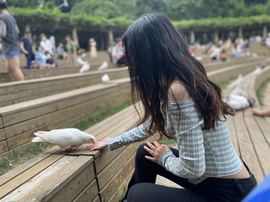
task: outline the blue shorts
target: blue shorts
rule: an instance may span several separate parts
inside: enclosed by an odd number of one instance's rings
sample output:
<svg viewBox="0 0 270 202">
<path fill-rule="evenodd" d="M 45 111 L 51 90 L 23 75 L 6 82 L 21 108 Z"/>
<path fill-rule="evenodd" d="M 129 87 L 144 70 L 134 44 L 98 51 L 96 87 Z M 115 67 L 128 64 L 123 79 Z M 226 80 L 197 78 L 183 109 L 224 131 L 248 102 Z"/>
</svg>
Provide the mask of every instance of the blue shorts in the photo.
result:
<svg viewBox="0 0 270 202">
<path fill-rule="evenodd" d="M 10 50 L 12 51 L 5 52 L 4 55 L 6 59 L 9 59 L 15 57 L 19 57 L 20 55 L 20 51 L 18 50 Z"/>
</svg>

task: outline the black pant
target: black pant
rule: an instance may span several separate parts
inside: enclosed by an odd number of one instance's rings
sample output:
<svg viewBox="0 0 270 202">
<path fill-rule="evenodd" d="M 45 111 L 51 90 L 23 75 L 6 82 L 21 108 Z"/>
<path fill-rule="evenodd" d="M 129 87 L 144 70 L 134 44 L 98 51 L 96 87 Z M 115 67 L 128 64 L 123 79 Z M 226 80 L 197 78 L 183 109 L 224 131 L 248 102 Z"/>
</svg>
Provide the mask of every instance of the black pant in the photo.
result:
<svg viewBox="0 0 270 202">
<path fill-rule="evenodd" d="M 186 201 L 195 202 L 203 202 L 207 201 L 216 202 L 240 202 L 256 185 L 256 181 L 252 174 L 250 178 L 242 179 L 233 179 L 211 178 L 206 179 L 200 183 L 195 185 L 187 181 L 187 179 L 179 177 L 166 170 L 161 166 L 146 159 L 145 160 L 145 155 L 149 155 L 143 148 L 142 144 L 137 151 L 135 162 L 135 171 L 129 183 L 127 192 L 125 198 L 127 198 L 129 202 L 164 202 L 168 201 L 173 202 L 182 202 Z M 156 180 L 156 175 L 160 175 L 180 185 L 186 189 L 175 188 L 171 188 L 154 184 Z M 175 156 L 179 156 L 178 150 L 171 148 L 171 149 Z"/>
</svg>

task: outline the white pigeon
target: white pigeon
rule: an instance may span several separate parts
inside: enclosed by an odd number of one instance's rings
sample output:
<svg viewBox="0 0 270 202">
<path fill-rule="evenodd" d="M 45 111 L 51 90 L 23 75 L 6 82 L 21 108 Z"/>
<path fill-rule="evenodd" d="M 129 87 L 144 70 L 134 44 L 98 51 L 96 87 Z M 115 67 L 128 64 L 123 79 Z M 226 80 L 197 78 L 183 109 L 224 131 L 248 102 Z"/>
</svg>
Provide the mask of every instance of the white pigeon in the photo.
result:
<svg viewBox="0 0 270 202">
<path fill-rule="evenodd" d="M 231 108 L 235 110 L 239 110 L 244 109 L 250 106 L 250 105 L 247 98 L 243 96 L 239 95 L 231 94 L 228 99 L 228 100 L 225 101 Z"/>
<path fill-rule="evenodd" d="M 77 59 L 77 63 L 83 66 L 81 67 L 79 73 L 83 73 L 89 71 L 90 69 L 90 64 L 82 59 L 82 57 L 78 57 Z"/>
<path fill-rule="evenodd" d="M 106 83 L 110 81 L 110 78 L 108 74 L 106 74 L 102 76 L 101 79 L 102 82 Z"/>
<path fill-rule="evenodd" d="M 80 69 L 79 73 L 83 73 L 86 72 L 90 70 L 90 65 L 88 64 L 84 64 L 86 65 L 83 65 Z"/>
<path fill-rule="evenodd" d="M 102 70 L 107 69 L 109 65 L 108 64 L 106 61 L 102 63 L 98 68 L 98 70 Z"/>
<path fill-rule="evenodd" d="M 49 131 L 39 131 L 34 133 L 35 136 L 32 140 L 32 142 L 47 142 L 54 145 L 57 145 L 62 148 L 71 146 L 69 147 L 77 146 L 95 141 L 95 137 L 92 135 L 86 133 L 75 128 L 67 128 L 63 129 L 57 129 Z"/>
</svg>

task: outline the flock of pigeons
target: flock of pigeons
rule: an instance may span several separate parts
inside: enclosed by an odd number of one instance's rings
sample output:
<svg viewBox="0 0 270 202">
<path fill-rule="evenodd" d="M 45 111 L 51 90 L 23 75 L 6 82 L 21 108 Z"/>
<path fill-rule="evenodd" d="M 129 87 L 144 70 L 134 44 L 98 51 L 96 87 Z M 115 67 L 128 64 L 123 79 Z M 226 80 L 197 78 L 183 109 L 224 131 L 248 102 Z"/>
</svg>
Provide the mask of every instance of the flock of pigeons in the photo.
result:
<svg viewBox="0 0 270 202">
<path fill-rule="evenodd" d="M 91 66 L 88 62 L 83 60 L 82 57 L 78 57 L 77 60 L 76 60 L 79 65 L 81 65 L 81 67 L 79 71 L 79 73 L 84 73 L 89 71 L 91 67 Z M 98 70 L 104 70 L 108 68 L 109 66 L 107 62 L 105 60 L 98 68 Z M 108 74 L 104 74 L 101 78 L 101 81 L 105 83 L 110 81 L 110 78 Z"/>
</svg>

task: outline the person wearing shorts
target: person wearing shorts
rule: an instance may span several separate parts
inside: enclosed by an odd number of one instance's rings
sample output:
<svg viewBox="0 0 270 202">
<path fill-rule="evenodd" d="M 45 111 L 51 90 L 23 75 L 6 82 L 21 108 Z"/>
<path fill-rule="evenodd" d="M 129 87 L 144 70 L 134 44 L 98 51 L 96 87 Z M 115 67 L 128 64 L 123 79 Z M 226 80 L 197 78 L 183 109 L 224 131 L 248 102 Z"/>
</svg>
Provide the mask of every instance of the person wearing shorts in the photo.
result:
<svg viewBox="0 0 270 202">
<path fill-rule="evenodd" d="M 19 30 L 15 19 L 7 10 L 7 4 L 5 0 L 0 0 L 0 37 L 2 41 L 3 47 L 3 53 L 5 58 L 7 62 L 6 63 L 8 72 L 12 78 L 13 79 L 17 81 L 21 81 L 24 80 L 24 76 L 20 68 L 20 62 L 19 58 L 20 54 L 20 47 L 18 38 Z"/>
</svg>

